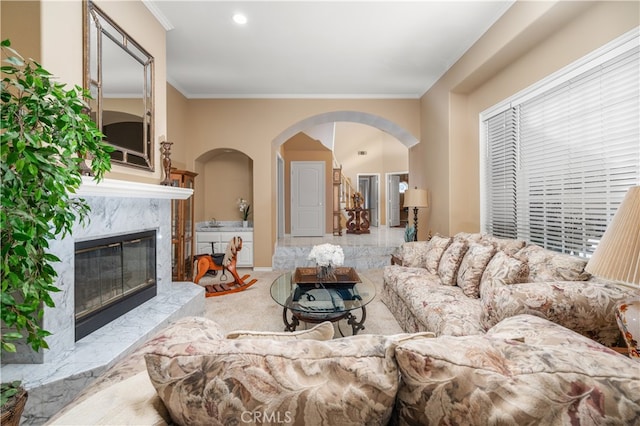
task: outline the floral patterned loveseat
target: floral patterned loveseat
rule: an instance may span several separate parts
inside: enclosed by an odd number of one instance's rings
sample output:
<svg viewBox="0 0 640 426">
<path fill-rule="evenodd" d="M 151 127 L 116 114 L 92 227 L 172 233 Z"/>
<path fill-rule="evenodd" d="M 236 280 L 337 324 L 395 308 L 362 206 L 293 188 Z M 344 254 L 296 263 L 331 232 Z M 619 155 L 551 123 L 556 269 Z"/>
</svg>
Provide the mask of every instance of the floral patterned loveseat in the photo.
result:
<svg viewBox="0 0 640 426">
<path fill-rule="evenodd" d="M 607 346 L 616 346 L 621 336 L 615 317 L 615 307 L 621 301 L 638 295 L 637 291 L 592 276 L 584 271 L 587 260 L 551 251 L 521 240 L 497 238 L 486 234 L 459 233 L 452 237 L 437 234 L 427 241 L 403 243 L 396 254 L 402 261 L 402 265 L 385 266 L 382 299 L 406 332 L 428 331 L 440 335 L 466 336 L 482 334 L 505 318 L 520 314 L 530 314 L 542 317 L 568 328 Z"/>
</svg>

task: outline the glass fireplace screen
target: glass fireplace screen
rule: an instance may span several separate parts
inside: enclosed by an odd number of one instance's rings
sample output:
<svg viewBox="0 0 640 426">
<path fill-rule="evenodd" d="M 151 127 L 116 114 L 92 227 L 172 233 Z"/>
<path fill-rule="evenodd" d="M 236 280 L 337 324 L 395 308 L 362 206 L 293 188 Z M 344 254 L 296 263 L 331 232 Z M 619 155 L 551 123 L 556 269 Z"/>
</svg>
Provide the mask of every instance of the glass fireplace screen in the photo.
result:
<svg viewBox="0 0 640 426">
<path fill-rule="evenodd" d="M 156 231 L 154 230 L 88 241 L 77 242 L 75 246 L 75 309 L 76 341 L 96 330 L 156 295 Z"/>
</svg>

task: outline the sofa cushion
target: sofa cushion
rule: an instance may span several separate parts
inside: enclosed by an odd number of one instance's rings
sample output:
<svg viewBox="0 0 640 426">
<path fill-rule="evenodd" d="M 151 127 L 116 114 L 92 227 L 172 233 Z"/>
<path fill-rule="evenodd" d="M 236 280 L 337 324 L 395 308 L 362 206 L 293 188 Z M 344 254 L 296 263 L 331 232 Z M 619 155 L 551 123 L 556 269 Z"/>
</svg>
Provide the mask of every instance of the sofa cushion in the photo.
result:
<svg viewBox="0 0 640 426">
<path fill-rule="evenodd" d="M 132 424 L 141 419 L 139 424 L 171 424 L 171 418 L 150 381 L 146 371 L 145 354 L 165 345 L 169 341 L 175 343 L 186 343 L 192 341 L 203 341 L 216 342 L 224 338 L 224 331 L 219 324 L 203 317 L 190 316 L 181 318 L 174 323 L 166 327 L 140 347 L 110 368 L 88 386 L 66 406 L 50 420 L 51 424 L 67 425 L 77 414 L 76 407 L 80 410 L 95 410 L 93 416 L 79 421 L 79 424 L 99 424 L 103 421 L 107 424 L 115 424 L 109 417 L 129 414 L 131 421 L 121 424 Z M 135 406 L 120 407 L 122 400 L 113 398 L 120 393 L 121 387 L 115 386 L 121 383 L 127 384 L 127 389 L 136 389 Z M 149 407 L 153 407 L 160 419 L 150 413 Z M 131 412 L 135 407 L 136 415 Z M 97 418 L 104 413 L 102 419 Z M 67 415 L 70 411 L 76 413 Z M 143 420 L 138 416 L 144 416 Z"/>
<path fill-rule="evenodd" d="M 466 296 L 476 298 L 480 297 L 479 291 L 480 281 L 486 267 L 497 250 L 492 245 L 488 245 L 472 243 L 464 256 L 457 273 L 457 284 Z"/>
<path fill-rule="evenodd" d="M 271 332 L 244 330 L 233 331 L 226 334 L 226 339 L 257 339 L 286 340 L 307 339 L 323 341 L 334 339 L 334 327 L 332 323 L 328 321 L 325 321 L 307 330 L 302 330 L 291 332 Z"/>
<path fill-rule="evenodd" d="M 329 341 L 249 339 L 210 341 L 174 345 L 170 342 L 146 355 L 147 367 L 151 380 L 174 421 L 180 424 L 231 424 L 240 420 L 258 423 L 253 416 L 268 415 L 272 420 L 266 423 L 284 422 L 290 424 L 343 425 L 386 424 L 390 417 L 398 385 L 398 372 L 393 355 L 395 344 L 388 336 L 358 335 Z"/>
<path fill-rule="evenodd" d="M 472 335 L 484 333 L 481 323 L 482 313 L 482 306 L 479 299 L 469 298 L 462 293 L 462 289 L 456 286 L 430 286 L 416 281 L 413 286 L 398 294 L 417 321 L 422 324 L 416 331 L 428 331 L 433 332 L 437 335 L 445 334 L 450 335 Z"/>
<path fill-rule="evenodd" d="M 147 371 L 143 370 L 138 373 L 114 383 L 110 386 L 94 393 L 55 416 L 47 425 L 63 425 L 67 426 L 74 425 L 123 425 L 134 424 L 154 426 L 164 426 L 171 423 L 167 411 L 150 381 Z"/>
<path fill-rule="evenodd" d="M 482 304 L 482 323 L 485 330 L 506 318 L 521 314 L 530 314 L 542 317 L 582 334 L 607 346 L 613 346 L 621 335 L 615 319 L 615 308 L 618 303 L 632 295 L 634 290 L 613 284 L 577 281 L 555 281 L 551 282 L 537 282 L 509 285 L 491 285 L 490 296 L 483 291 Z"/>
<path fill-rule="evenodd" d="M 595 350 L 614 354 L 618 353 L 611 349 L 585 336 L 553 322 L 538 316 L 526 314 L 523 314 L 505 318 L 488 330 L 486 334 L 495 338 L 517 340 L 531 345 L 540 346 L 547 345 L 562 346 L 571 351 Z"/>
<path fill-rule="evenodd" d="M 527 262 L 521 259 L 513 257 L 501 251 L 497 251 L 488 264 L 483 273 L 481 280 L 481 287 L 486 282 L 497 280 L 506 285 L 525 282 L 528 278 L 529 270 Z"/>
<path fill-rule="evenodd" d="M 536 282 L 549 281 L 584 281 L 590 279 L 590 274 L 584 270 L 587 263 L 587 259 L 555 252 L 536 245 L 530 245 L 518 251 L 517 255 L 521 258 L 526 259 L 529 266 L 529 276 L 528 281 Z"/>
<path fill-rule="evenodd" d="M 424 267 L 425 255 L 427 253 L 430 243 L 429 241 L 411 241 L 402 243 L 398 248 L 396 255 L 397 256 L 402 259 L 402 265 L 409 267 Z"/>
<path fill-rule="evenodd" d="M 438 271 L 438 266 L 443 255 L 443 254 L 452 241 L 451 237 L 445 237 L 436 233 L 429 242 L 422 266 L 429 272 L 436 275 Z"/>
<path fill-rule="evenodd" d="M 580 347 L 579 358 L 575 349 L 563 346 L 529 344 L 516 340 L 507 340 L 488 335 L 455 337 L 447 336 L 403 343 L 396 348 L 396 358 L 401 374 L 401 381 L 394 416 L 397 424 L 455 424 L 476 425 L 499 424 L 634 424 L 640 416 L 640 370 L 632 360 L 602 348 Z"/>
<path fill-rule="evenodd" d="M 468 244 L 466 240 L 458 240 L 454 239 L 444 252 L 438 266 L 438 275 L 440 276 L 442 284 L 451 286 L 456 285 L 457 272 L 464 256 L 468 248 Z"/>
</svg>

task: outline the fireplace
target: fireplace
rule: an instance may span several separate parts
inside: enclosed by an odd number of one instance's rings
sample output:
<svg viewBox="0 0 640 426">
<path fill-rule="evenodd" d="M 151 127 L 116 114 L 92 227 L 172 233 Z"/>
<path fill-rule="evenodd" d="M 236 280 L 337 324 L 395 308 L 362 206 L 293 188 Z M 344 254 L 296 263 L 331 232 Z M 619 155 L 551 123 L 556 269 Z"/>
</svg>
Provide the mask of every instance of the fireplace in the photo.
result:
<svg viewBox="0 0 640 426">
<path fill-rule="evenodd" d="M 75 342 L 157 295 L 156 258 L 156 230 L 150 230 L 79 242 L 75 242 L 75 277 L 74 281 L 75 327 Z"/>
</svg>

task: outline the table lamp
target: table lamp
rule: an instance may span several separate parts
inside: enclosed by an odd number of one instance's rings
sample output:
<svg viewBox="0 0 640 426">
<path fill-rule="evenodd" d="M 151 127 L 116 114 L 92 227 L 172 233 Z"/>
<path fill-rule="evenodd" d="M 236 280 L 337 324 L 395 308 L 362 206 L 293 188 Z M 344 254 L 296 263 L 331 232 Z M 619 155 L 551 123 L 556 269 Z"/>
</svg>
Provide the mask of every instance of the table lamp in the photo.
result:
<svg viewBox="0 0 640 426">
<path fill-rule="evenodd" d="M 413 189 L 407 189 L 404 193 L 404 207 L 408 208 L 413 207 L 414 217 L 414 241 L 417 241 L 418 231 L 418 208 L 428 208 L 428 198 L 427 191 L 416 187 Z"/>
<path fill-rule="evenodd" d="M 619 303 L 616 309 L 616 319 L 629 350 L 629 356 L 640 361 L 640 350 L 639 346 L 640 336 L 640 185 L 630 188 L 595 250 L 585 269 L 588 272 L 596 276 L 624 283 L 638 289 L 638 297 Z"/>
</svg>

